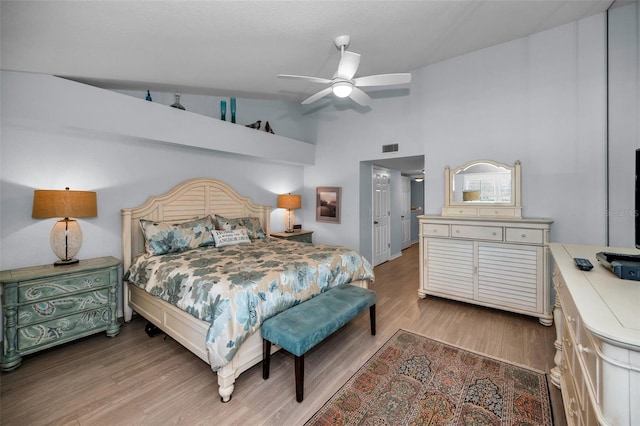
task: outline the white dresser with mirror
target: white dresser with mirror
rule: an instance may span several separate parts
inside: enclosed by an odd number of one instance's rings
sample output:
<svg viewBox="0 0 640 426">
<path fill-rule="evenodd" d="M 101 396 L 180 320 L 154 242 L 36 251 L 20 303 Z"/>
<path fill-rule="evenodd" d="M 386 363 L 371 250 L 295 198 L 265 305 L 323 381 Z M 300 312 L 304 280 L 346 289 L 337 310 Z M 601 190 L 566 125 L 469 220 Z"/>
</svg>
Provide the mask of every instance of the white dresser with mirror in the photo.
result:
<svg viewBox="0 0 640 426">
<path fill-rule="evenodd" d="M 476 160 L 453 169 L 445 167 L 445 201 L 441 215 L 419 215 L 420 267 L 420 284 L 418 295 L 422 298 L 432 295 L 514 312 L 537 317 L 542 325 L 551 326 L 553 321 L 549 264 L 549 233 L 552 220 L 544 218 L 522 218 L 521 191 L 521 166 L 519 161 L 512 166 L 488 160 Z"/>
</svg>

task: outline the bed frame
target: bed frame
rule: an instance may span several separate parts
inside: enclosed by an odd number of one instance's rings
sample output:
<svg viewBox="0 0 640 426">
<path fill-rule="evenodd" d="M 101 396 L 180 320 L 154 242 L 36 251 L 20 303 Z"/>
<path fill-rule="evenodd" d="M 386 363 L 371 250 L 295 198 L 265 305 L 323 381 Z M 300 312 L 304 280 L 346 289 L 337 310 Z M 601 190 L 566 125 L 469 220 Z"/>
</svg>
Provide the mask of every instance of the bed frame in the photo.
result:
<svg viewBox="0 0 640 426">
<path fill-rule="evenodd" d="M 227 184 L 219 180 L 207 178 L 198 178 L 183 182 L 165 194 L 150 197 L 144 204 L 138 207 L 121 209 L 122 225 L 123 271 L 128 270 L 134 257 L 145 252 L 144 238 L 139 223 L 141 219 L 178 222 L 215 214 L 230 218 L 249 216 L 258 217 L 265 232 L 269 235 L 271 206 L 255 205 L 248 197 L 241 196 Z M 126 322 L 130 321 L 134 311 L 155 325 L 205 362 L 211 364 L 205 342 L 210 323 L 202 321 L 166 302 L 123 280 L 124 316 Z M 243 343 L 230 363 L 217 371 L 219 391 L 222 402 L 228 402 L 233 392 L 235 380 L 241 373 L 262 360 L 262 341 L 259 329 Z M 359 281 L 351 283 L 368 289 L 368 281 Z M 274 345 L 272 352 L 280 349 Z"/>
</svg>

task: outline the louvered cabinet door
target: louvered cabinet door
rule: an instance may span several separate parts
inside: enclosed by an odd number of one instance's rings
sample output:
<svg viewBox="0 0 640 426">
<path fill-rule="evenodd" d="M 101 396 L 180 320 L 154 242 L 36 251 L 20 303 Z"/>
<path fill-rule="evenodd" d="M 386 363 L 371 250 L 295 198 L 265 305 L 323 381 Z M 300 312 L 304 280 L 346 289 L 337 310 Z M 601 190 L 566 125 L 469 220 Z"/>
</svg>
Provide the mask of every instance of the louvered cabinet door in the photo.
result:
<svg viewBox="0 0 640 426">
<path fill-rule="evenodd" d="M 438 295 L 444 295 L 459 299 L 466 299 L 473 300 L 474 294 L 474 245 L 472 241 L 432 238 L 424 238 L 426 252 L 423 282 L 427 293 Z"/>
<path fill-rule="evenodd" d="M 478 269 L 477 300 L 489 304 L 511 308 L 519 311 L 530 312 L 533 316 L 542 311 L 543 296 L 542 286 L 544 282 L 543 276 L 542 247 L 478 242 Z"/>
</svg>

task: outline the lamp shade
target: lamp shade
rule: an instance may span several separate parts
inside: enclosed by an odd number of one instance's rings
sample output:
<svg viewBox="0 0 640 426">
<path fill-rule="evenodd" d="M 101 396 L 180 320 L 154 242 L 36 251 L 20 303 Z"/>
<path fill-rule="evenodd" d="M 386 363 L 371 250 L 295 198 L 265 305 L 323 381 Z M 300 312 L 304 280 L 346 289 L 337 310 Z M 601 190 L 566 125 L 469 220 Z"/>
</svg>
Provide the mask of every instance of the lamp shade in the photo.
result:
<svg viewBox="0 0 640 426">
<path fill-rule="evenodd" d="M 64 190 L 34 190 L 32 217 L 37 219 L 56 218 L 74 218 L 97 217 L 97 206 L 96 193 L 89 191 L 72 191 L 67 188 Z"/>
<path fill-rule="evenodd" d="M 278 195 L 277 207 L 287 209 L 301 209 L 301 195 L 283 194 L 285 195 Z"/>
</svg>

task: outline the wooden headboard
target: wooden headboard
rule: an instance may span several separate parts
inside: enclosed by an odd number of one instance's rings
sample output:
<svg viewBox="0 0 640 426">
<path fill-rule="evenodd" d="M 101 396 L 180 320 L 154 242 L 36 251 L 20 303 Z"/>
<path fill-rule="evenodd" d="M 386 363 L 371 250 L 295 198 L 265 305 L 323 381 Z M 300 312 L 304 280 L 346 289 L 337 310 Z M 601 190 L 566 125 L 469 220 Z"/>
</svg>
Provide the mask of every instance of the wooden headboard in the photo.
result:
<svg viewBox="0 0 640 426">
<path fill-rule="evenodd" d="M 219 180 L 207 178 L 196 178 L 181 183 L 165 194 L 150 197 L 142 206 L 121 209 L 122 224 L 123 270 L 127 271 L 131 264 L 133 258 L 145 251 L 144 239 L 139 222 L 143 219 L 157 221 L 178 222 L 216 214 L 230 218 L 249 216 L 258 217 L 265 232 L 270 235 L 270 220 L 271 206 L 254 204 L 250 199 L 239 194 L 227 184 Z"/>
</svg>

